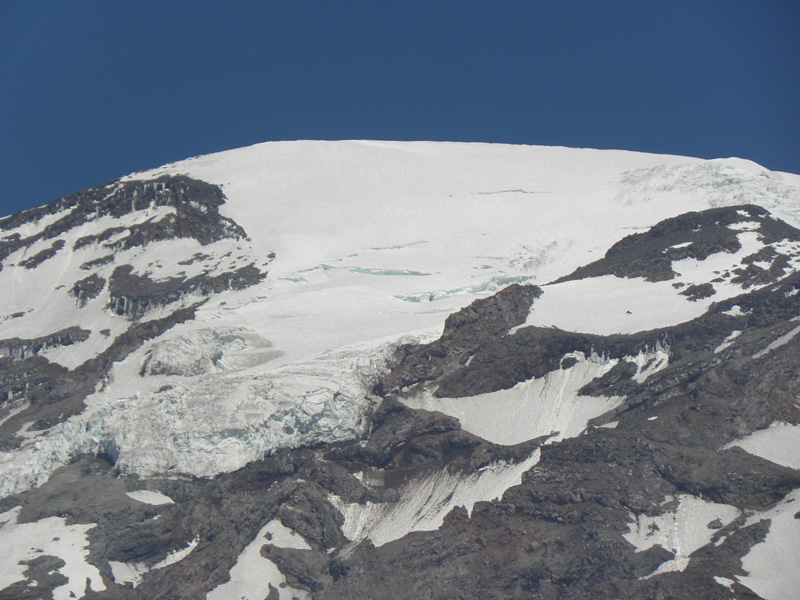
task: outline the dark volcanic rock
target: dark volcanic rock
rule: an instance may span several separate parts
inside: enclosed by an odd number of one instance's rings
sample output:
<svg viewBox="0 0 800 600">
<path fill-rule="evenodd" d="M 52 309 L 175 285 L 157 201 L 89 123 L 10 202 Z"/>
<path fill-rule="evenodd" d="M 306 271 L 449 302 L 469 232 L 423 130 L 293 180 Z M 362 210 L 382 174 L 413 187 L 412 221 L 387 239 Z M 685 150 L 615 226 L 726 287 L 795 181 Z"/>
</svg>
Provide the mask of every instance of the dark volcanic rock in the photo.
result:
<svg viewBox="0 0 800 600">
<path fill-rule="evenodd" d="M 714 253 L 723 252 L 731 253 L 740 249 L 741 245 L 737 237 L 740 232 L 735 225 L 747 222 L 757 223 L 757 230 L 765 244 L 783 240 L 800 241 L 800 232 L 782 221 L 772 218 L 767 210 L 754 205 L 742 205 L 687 213 L 662 221 L 645 232 L 627 236 L 609 249 L 603 259 L 577 269 L 570 275 L 560 278 L 558 282 L 612 274 L 621 277 L 641 277 L 649 281 L 660 281 L 672 279 L 676 274 L 672 269 L 672 262 L 688 258 L 703 260 Z"/>
<path fill-rule="evenodd" d="M 450 374 L 467 365 L 473 355 L 497 337 L 504 335 L 512 328 L 525 322 L 532 303 L 542 293 L 539 287 L 513 284 L 495 295 L 485 299 L 477 300 L 467 307 L 447 318 L 441 338 L 432 344 L 416 347 L 405 346 L 399 349 L 397 363 L 391 372 L 376 385 L 376 392 L 381 395 L 438 379 Z"/>
<path fill-rule="evenodd" d="M 115 261 L 115 254 L 109 254 L 83 263 L 80 267 L 83 270 L 89 270 L 109 264 Z"/>
<path fill-rule="evenodd" d="M 87 302 L 97 297 L 105 287 L 106 280 L 95 273 L 85 278 L 75 282 L 74 286 L 69 290 L 69 294 L 76 299 L 79 307 L 85 306 Z"/>
<path fill-rule="evenodd" d="M 686 296 L 691 300 L 694 301 L 712 296 L 716 293 L 713 287 L 710 283 L 706 283 L 702 284 L 689 286 L 680 293 Z"/>
<path fill-rule="evenodd" d="M 225 238 L 246 238 L 244 230 L 233 221 L 219 214 L 219 207 L 226 201 L 219 187 L 183 176 L 161 176 L 156 180 L 122 182 L 117 180 L 64 197 L 49 204 L 19 212 L 0 220 L 0 230 L 9 230 L 27 223 L 34 223 L 45 217 L 61 213 L 65 215 L 28 238 L 17 235 L 7 236 L 0 241 L 0 267 L 7 256 L 19 249 L 31 246 L 37 241 L 51 239 L 83 224 L 104 216 L 121 217 L 132 212 L 160 206 L 175 207 L 175 212 L 167 215 L 158 221 L 135 225 L 129 228 L 117 226 L 95 235 L 79 238 L 73 246 L 73 251 L 90 244 L 103 242 L 125 233 L 109 246 L 116 250 L 139 246 L 158 240 L 192 237 L 204 245 Z M 27 260 L 25 267 L 32 268 L 54 255 L 65 243 L 57 239 L 50 248 Z"/>
<path fill-rule="evenodd" d="M 115 314 L 137 317 L 152 309 L 164 306 L 178 301 L 192 294 L 207 296 L 227 290 L 240 290 L 260 282 L 268 275 L 251 264 L 232 271 L 213 276 L 202 274 L 191 278 L 175 277 L 159 280 L 153 280 L 149 276 L 134 274 L 131 265 L 118 266 L 109 278 L 109 306 Z"/>
<path fill-rule="evenodd" d="M 29 258 L 21 261 L 19 265 L 29 270 L 35 268 L 43 262 L 56 255 L 56 254 L 66 243 L 62 240 L 55 240 L 49 248 L 41 251 Z"/>
<path fill-rule="evenodd" d="M 47 600 L 53 597 L 53 589 L 67 583 L 69 579 L 57 571 L 66 564 L 63 560 L 57 557 L 45 555 L 40 555 L 35 558 L 22 562 L 26 567 L 24 574 L 26 581 L 17 582 L 0 591 L 0 600 L 32 600 L 36 599 Z"/>
<path fill-rule="evenodd" d="M 84 341 L 89 338 L 91 332 L 77 327 L 70 327 L 49 335 L 34 339 L 25 339 L 13 338 L 0 341 L 0 357 L 6 357 L 16 361 L 23 360 L 29 357 L 34 356 L 47 349 L 67 346 Z"/>
<path fill-rule="evenodd" d="M 710 576 L 741 577 L 741 558 L 767 534 L 766 521 L 744 527 L 744 514 L 728 526 L 712 518 L 705 527 L 716 542 L 702 547 L 692 555 L 686 570 L 646 578 L 674 554 L 659 545 L 638 553 L 622 538 L 636 514 L 656 515 L 673 510 L 683 493 L 750 511 L 764 511 L 800 486 L 800 473 L 726 445 L 776 421 L 799 423 L 800 335 L 767 352 L 770 343 L 797 326 L 799 275 L 785 276 L 786 261 L 766 250 L 744 263 L 773 260 L 768 276 L 773 285 L 713 305 L 704 316 L 677 326 L 630 336 L 593 336 L 542 328 L 524 328 L 482 327 L 479 303 L 470 306 L 469 318 L 450 319 L 461 325 L 430 345 L 401 348 L 391 371 L 376 388 L 390 406 L 410 388 L 427 385 L 439 396 L 455 397 L 510 387 L 517 382 L 573 366 L 566 354 L 577 351 L 621 359 L 658 344 L 670 354 L 669 365 L 640 384 L 632 380 L 638 366 L 624 360 L 580 390 L 580 394 L 627 396 L 624 404 L 598 422 L 619 421 L 615 429 L 590 428 L 581 436 L 542 447 L 541 461 L 497 502 L 476 504 L 470 517 L 455 509 L 437 532 L 419 532 L 377 548 L 366 542 L 330 562 L 334 580 L 318 597 L 457 598 L 730 598 L 730 592 Z M 797 232 L 752 206 L 686 215 L 619 243 L 603 260 L 575 273 L 575 277 L 601 275 L 642 276 L 654 281 L 671 277 L 670 261 L 738 249 L 736 222 L 756 221 L 762 240 L 798 239 Z M 374 418 L 376 440 L 396 429 L 380 410 Z M 694 300 L 714 293 L 711 285 L 689 286 L 683 294 Z M 737 599 L 758 597 L 738 582 L 733 587 Z M 724 350 L 717 350 L 734 330 L 745 332 Z M 765 283 L 764 269 L 752 269 L 752 283 Z M 458 430 L 441 430 L 429 434 L 444 439 Z M 375 446 L 374 464 L 390 445 Z M 474 454 L 484 447 L 476 444 L 459 452 Z M 445 452 L 431 456 L 431 460 L 451 460 Z M 638 264 L 627 260 L 643 247 Z"/>
</svg>

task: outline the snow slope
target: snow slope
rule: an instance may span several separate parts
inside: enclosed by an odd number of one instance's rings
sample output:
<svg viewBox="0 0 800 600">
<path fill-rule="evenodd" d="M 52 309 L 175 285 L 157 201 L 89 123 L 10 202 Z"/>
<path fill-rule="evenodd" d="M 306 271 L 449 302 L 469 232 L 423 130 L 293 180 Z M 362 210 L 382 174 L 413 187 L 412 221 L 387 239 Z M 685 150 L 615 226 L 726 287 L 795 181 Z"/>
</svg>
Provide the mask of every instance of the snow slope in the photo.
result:
<svg viewBox="0 0 800 600">
<path fill-rule="evenodd" d="M 490 441 L 500 444 L 512 445 L 541 436 L 553 436 L 550 441 L 555 441 L 579 435 L 587 426 L 588 421 L 617 407 L 625 399 L 616 397 L 609 398 L 577 395 L 580 389 L 595 378 L 600 377 L 610 370 L 618 361 L 604 359 L 596 355 L 586 357 L 580 351 L 571 356 L 579 361 L 568 369 L 549 372 L 544 377 L 528 380 L 509 389 L 462 398 L 435 398 L 427 391 L 402 400 L 409 407 L 443 412 L 458 419 L 463 429 Z"/>
<path fill-rule="evenodd" d="M 395 503 L 346 503 L 332 494 L 330 500 L 346 518 L 342 530 L 347 538 L 356 543 L 368 538 L 376 547 L 401 538 L 413 531 L 427 531 L 439 529 L 445 516 L 455 507 L 463 506 L 470 515 L 475 503 L 502 497 L 507 489 L 520 483 L 522 475 L 539 461 L 540 453 L 538 449 L 529 457 L 518 463 L 509 464 L 502 462 L 490 465 L 471 474 L 435 472 L 408 482 L 399 490 L 399 500 Z"/>
</svg>

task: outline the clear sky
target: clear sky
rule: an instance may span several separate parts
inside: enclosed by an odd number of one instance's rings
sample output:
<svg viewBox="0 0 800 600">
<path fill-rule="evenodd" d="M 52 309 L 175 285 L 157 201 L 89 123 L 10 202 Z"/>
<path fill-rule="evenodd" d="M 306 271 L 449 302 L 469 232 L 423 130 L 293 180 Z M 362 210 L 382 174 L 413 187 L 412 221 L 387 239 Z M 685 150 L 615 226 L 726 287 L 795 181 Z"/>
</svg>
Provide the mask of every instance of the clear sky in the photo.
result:
<svg viewBox="0 0 800 600">
<path fill-rule="evenodd" d="M 125 174 L 196 155 L 273 140 L 304 139 L 374 139 L 478 141 L 625 149 L 713 158 L 735 156 L 751 159 L 770 169 L 800 173 L 800 2 L 667 0 L 605 1 L 444 1 L 426 0 L 302 1 L 56 1 L 1 0 L 0 5 L 0 215 L 45 202 Z"/>
</svg>

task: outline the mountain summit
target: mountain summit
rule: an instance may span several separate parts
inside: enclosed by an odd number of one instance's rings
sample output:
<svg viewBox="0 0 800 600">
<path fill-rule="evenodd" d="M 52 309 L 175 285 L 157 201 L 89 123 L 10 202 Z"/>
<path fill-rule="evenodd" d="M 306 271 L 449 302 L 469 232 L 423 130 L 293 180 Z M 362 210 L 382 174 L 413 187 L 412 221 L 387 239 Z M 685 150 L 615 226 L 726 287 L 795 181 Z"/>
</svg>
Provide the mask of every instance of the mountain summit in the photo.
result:
<svg viewBox="0 0 800 600">
<path fill-rule="evenodd" d="M 738 159 L 709 160 L 616 151 L 479 144 L 309 141 L 271 143 L 200 157 L 124 177 L 0 220 L 0 598 L 416 599 L 794 598 L 800 580 L 800 297 L 800 178 Z"/>
</svg>

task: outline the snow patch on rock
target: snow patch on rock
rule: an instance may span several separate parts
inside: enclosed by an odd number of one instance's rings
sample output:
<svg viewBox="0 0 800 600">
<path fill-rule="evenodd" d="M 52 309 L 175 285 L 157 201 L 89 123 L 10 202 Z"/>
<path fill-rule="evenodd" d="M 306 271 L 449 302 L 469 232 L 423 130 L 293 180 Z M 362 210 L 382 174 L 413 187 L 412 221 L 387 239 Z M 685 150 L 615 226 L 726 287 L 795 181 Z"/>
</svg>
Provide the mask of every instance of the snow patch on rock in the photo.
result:
<svg viewBox="0 0 800 600">
<path fill-rule="evenodd" d="M 715 348 L 714 353 L 716 354 L 731 346 L 734 342 L 743 332 L 739 330 L 733 330 L 723 341 Z M 738 308 L 738 304 L 737 306 L 734 308 Z"/>
<path fill-rule="evenodd" d="M 743 311 L 741 307 L 737 304 L 738 305 L 734 305 L 729 309 L 720 313 L 726 315 L 735 317 L 744 315 L 749 313 L 751 311 Z"/>
<path fill-rule="evenodd" d="M 148 490 L 141 490 L 135 491 L 126 492 L 126 495 L 135 500 L 147 504 L 156 506 L 163 505 L 174 504 L 173 500 L 160 492 Z"/>
<path fill-rule="evenodd" d="M 725 448 L 737 446 L 749 453 L 786 467 L 800 470 L 800 425 L 794 425 L 780 422 L 771 424 L 768 428 L 755 431 L 746 437 L 728 444 Z"/>
<path fill-rule="evenodd" d="M 635 547 L 638 553 L 655 545 L 659 545 L 674 553 L 674 558 L 663 563 L 652 573 L 644 577 L 644 579 L 663 573 L 673 571 L 683 571 L 689 563 L 691 554 L 711 541 L 715 530 L 708 525 L 717 519 L 724 527 L 740 515 L 740 510 L 732 506 L 710 502 L 688 494 L 678 496 L 676 508 L 672 511 L 653 517 L 645 515 L 632 515 L 633 521 L 629 526 L 629 532 L 622 536 Z"/>
<path fill-rule="evenodd" d="M 305 600 L 311 598 L 308 592 L 290 587 L 275 563 L 262 556 L 260 550 L 264 545 L 269 544 L 279 547 L 302 549 L 311 549 L 306 541 L 298 534 L 285 526 L 278 520 L 273 520 L 262 528 L 251 543 L 243 550 L 230 572 L 230 579 L 209 592 L 207 596 L 208 600 L 262 600 L 270 595 L 270 586 L 277 590 L 279 600 Z"/>
<path fill-rule="evenodd" d="M 435 398 L 429 390 L 400 400 L 409 407 L 442 412 L 459 420 L 463 429 L 494 443 L 512 445 L 545 435 L 552 435 L 551 442 L 579 435 L 587 426 L 588 421 L 618 407 L 625 398 L 618 397 L 580 396 L 577 392 L 585 385 L 609 371 L 619 361 L 594 354 L 587 357 L 580 351 L 569 354 L 578 361 L 569 368 L 549 372 L 542 377 L 519 383 L 510 389 L 460 398 Z M 667 356 L 662 348 L 652 352 L 656 365 L 666 366 Z M 642 365 L 649 361 L 644 352 L 638 359 Z"/>
<path fill-rule="evenodd" d="M 508 463 L 501 461 L 469 474 L 437 471 L 404 484 L 399 491 L 399 501 L 392 503 L 346 503 L 333 494 L 328 499 L 344 515 L 343 535 L 356 543 L 368 538 L 376 546 L 381 546 L 391 541 L 399 539 L 414 531 L 431 531 L 440 528 L 444 518 L 454 507 L 463 506 L 470 515 L 476 502 L 500 499 L 507 489 L 521 483 L 522 475 L 539 461 L 540 453 L 538 449 L 528 458 L 518 463 Z"/>
<path fill-rule="evenodd" d="M 657 342 L 654 348 L 648 348 L 639 352 L 635 357 L 625 357 L 624 360 L 634 363 L 637 367 L 637 371 L 632 377 L 633 380 L 640 384 L 645 382 L 652 375 L 666 368 L 669 364 L 669 358 L 670 354 L 668 345 Z"/>
<path fill-rule="evenodd" d="M 22 507 L 16 507 L 0 515 L 0 591 L 13 583 L 25 580 L 24 572 L 27 567 L 23 561 L 29 561 L 41 556 L 54 556 L 66 562 L 57 571 L 66 577 L 69 581 L 53 590 L 53 600 L 64 600 L 83 596 L 87 583 L 92 591 L 104 591 L 106 587 L 98 569 L 87 561 L 89 554 L 87 532 L 96 526 L 95 524 L 78 524 L 68 525 L 65 519 L 57 517 L 49 517 L 33 523 L 18 523 L 18 517 Z"/>
<path fill-rule="evenodd" d="M 144 575 L 153 570 L 161 569 L 176 563 L 186 558 L 197 546 L 199 542 L 199 536 L 197 536 L 184 548 L 170 552 L 164 559 L 151 566 L 141 562 L 129 563 L 125 563 L 114 561 L 109 562 L 115 582 L 122 584 L 131 583 L 134 588 L 138 586 Z"/>
<path fill-rule="evenodd" d="M 285 526 L 281 521 L 274 519 L 267 524 L 263 530 L 263 536 L 268 540 L 270 544 L 277 547 L 309 550 L 312 548 L 305 539 L 299 534 L 293 530 Z"/>
<path fill-rule="evenodd" d="M 800 332 L 800 324 L 788 332 L 773 341 L 763 349 L 753 354 L 752 358 L 756 359 L 786 344 Z"/>
<path fill-rule="evenodd" d="M 764 541 L 753 546 L 748 554 L 742 558 L 742 567 L 749 575 L 737 578 L 741 584 L 746 586 L 767 600 L 782 600 L 795 597 L 800 586 L 800 571 L 797 567 L 800 563 L 800 520 L 794 516 L 800 509 L 800 490 L 795 490 L 786 496 L 780 503 L 770 510 L 752 516 L 746 521 L 748 525 L 767 519 L 771 521 L 769 531 Z"/>
</svg>

